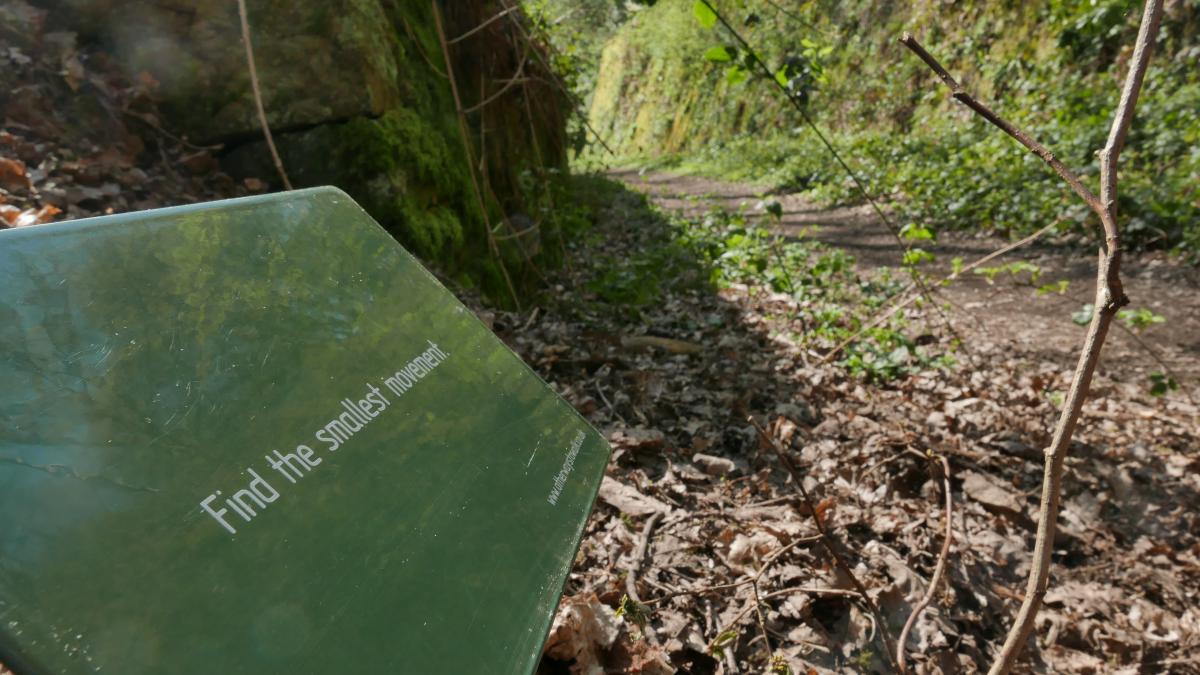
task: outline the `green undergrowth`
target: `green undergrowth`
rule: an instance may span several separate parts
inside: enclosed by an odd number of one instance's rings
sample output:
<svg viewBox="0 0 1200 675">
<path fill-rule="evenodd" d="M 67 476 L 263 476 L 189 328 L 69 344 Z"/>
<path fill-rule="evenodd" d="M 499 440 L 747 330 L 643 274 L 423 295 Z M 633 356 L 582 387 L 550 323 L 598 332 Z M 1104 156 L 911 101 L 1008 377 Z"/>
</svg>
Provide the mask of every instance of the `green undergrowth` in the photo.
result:
<svg viewBox="0 0 1200 675">
<path fill-rule="evenodd" d="M 886 302 L 905 289 L 905 284 L 885 270 L 872 277 L 856 272 L 853 258 L 840 249 L 802 238 L 784 238 L 767 231 L 763 216 L 715 208 L 698 218 L 656 210 L 644 198 L 619 188 L 610 188 L 607 199 L 624 202 L 619 217 L 637 229 L 634 246 L 605 249 L 609 234 L 598 228 L 584 242 L 595 252 L 587 257 L 588 275 L 587 289 L 605 309 L 632 319 L 667 300 L 670 293 L 712 292 L 738 285 L 791 297 L 796 302 L 772 321 L 778 331 L 805 348 L 821 354 L 858 333 Z M 953 366 L 954 356 L 927 335 L 919 335 L 903 311 L 890 320 L 864 332 L 841 353 L 838 363 L 854 376 L 884 383 L 926 369 Z"/>
<path fill-rule="evenodd" d="M 1041 161 L 970 111 L 948 100 L 948 91 L 924 65 L 896 42 L 904 31 L 912 31 L 970 91 L 1047 145 L 1098 192 L 1096 152 L 1104 142 L 1140 14 L 1138 0 L 1061 0 L 1028 4 L 963 2 L 946 5 L 821 0 L 796 5 L 786 16 L 765 0 L 714 2 L 771 66 L 792 75 L 804 64 L 804 107 L 871 189 L 903 219 L 938 227 L 1021 235 L 1058 221 L 1064 229 L 1096 233 L 1097 220 Z M 633 13 L 604 45 L 591 95 L 591 121 L 627 165 L 667 168 L 800 192 L 826 204 L 861 201 L 850 180 L 769 81 L 747 75 L 743 50 L 721 27 L 704 28 L 689 0 L 663 0 Z M 1128 245 L 1165 249 L 1196 259 L 1200 248 L 1200 0 L 1180 0 L 1168 10 L 1121 164 L 1119 206 Z"/>
</svg>

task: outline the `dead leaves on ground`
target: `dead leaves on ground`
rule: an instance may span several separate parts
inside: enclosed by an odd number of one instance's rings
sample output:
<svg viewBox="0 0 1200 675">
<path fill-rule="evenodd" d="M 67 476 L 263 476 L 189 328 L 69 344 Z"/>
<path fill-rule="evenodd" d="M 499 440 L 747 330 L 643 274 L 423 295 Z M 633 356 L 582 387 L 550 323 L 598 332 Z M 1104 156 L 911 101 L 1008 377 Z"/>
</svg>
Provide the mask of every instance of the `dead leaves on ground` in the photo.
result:
<svg viewBox="0 0 1200 675">
<path fill-rule="evenodd" d="M 264 186 L 254 178 L 239 184 L 219 169 L 214 148 L 196 146 L 165 128 L 156 103 L 158 83 L 145 72 L 128 78 L 105 53 L 94 46 L 82 46 L 74 33 L 58 31 L 47 25 L 47 12 L 21 0 L 0 0 L 0 77 L 0 89 L 7 94 L 0 99 L 0 229 L 235 196 L 262 191 Z"/>
<path fill-rule="evenodd" d="M 540 672 L 640 672 L 640 665 L 613 665 L 614 648 L 659 650 L 680 673 L 763 672 L 774 663 L 786 663 L 793 673 L 889 672 L 887 661 L 875 643 L 876 630 L 888 630 L 893 639 L 928 582 L 942 540 L 940 477 L 911 448 L 945 454 L 954 466 L 955 541 L 945 587 L 917 624 L 907 647 L 918 673 L 970 673 L 987 664 L 1023 595 L 1041 476 L 1041 451 L 1058 411 L 1047 391 L 1060 386 L 1066 364 L 1047 359 L 1040 345 L 993 345 L 985 334 L 971 340 L 980 367 L 926 372 L 884 387 L 850 380 L 837 366 L 822 367 L 790 339 L 789 297 L 737 285 L 718 293 L 676 289 L 635 318 L 566 292 L 533 315 L 488 313 L 497 331 L 610 438 L 612 462 L 573 571 L 559 618 L 585 602 L 616 610 L 625 594 L 628 569 L 649 614 L 646 630 L 620 617 L 611 644 L 580 658 L 550 650 Z M 1148 400 L 1138 384 L 1100 377 L 1088 410 L 1155 412 L 1112 419 L 1092 414 L 1072 448 L 1055 561 L 1055 580 L 1031 655 L 1048 673 L 1184 672 L 1200 653 L 1200 475 L 1198 411 L 1181 399 Z M 825 523 L 846 546 L 845 556 L 887 621 L 879 627 L 821 545 L 807 541 L 816 531 L 787 474 L 745 421 L 748 414 L 763 422 L 796 463 Z M 603 222 L 606 251 L 646 246 L 645 233 L 662 224 L 618 197 Z M 771 652 L 767 651 L 754 613 L 753 578 L 777 555 L 757 584 Z M 585 287 L 578 263 L 559 283 L 565 289 Z M 652 519 L 646 559 L 630 565 Z M 631 349 L 631 334 L 657 338 L 633 342 L 651 348 Z M 700 347 L 686 350 L 663 348 L 676 341 Z"/>
</svg>

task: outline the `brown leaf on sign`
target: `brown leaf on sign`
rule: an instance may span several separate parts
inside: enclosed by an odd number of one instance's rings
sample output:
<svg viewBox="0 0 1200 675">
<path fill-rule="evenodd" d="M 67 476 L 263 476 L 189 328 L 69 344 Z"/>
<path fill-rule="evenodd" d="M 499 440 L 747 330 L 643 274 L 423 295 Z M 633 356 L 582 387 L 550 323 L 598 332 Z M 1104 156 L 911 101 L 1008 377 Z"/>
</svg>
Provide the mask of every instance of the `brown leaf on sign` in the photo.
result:
<svg viewBox="0 0 1200 675">
<path fill-rule="evenodd" d="M 19 160 L 0 157 L 0 188 L 10 191 L 25 190 L 30 188 L 31 184 L 26 172 L 25 164 Z"/>
</svg>

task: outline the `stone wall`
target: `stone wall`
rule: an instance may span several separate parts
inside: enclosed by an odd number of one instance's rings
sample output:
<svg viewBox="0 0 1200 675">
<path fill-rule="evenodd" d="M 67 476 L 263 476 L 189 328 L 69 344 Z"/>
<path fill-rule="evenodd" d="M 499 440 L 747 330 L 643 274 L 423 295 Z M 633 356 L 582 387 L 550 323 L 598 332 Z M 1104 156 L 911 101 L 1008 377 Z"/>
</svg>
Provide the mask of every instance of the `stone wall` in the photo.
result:
<svg viewBox="0 0 1200 675">
<path fill-rule="evenodd" d="M 481 158 L 486 219 L 474 190 L 431 6 L 426 0 L 247 0 L 257 67 L 268 118 L 289 176 L 296 187 L 331 183 L 349 192 L 406 246 L 460 280 L 494 290 L 501 280 L 495 258 L 500 257 L 518 283 L 526 274 L 526 252 L 510 244 L 490 254 L 484 222 L 495 224 L 526 209 L 528 181 L 520 177 L 565 166 L 565 102 L 540 46 L 529 42 L 522 14 L 512 13 L 451 47 L 454 72 L 465 109 L 499 93 L 524 60 L 522 79 L 466 119 L 473 157 Z M 152 77 L 165 126 L 196 144 L 219 144 L 222 167 L 235 176 L 251 176 L 278 182 L 258 124 L 243 48 L 236 0 L 60 0 L 46 3 L 48 29 L 74 32 L 81 43 L 96 47 L 115 60 L 131 78 Z M 441 3 L 446 33 L 452 39 L 505 9 L 500 0 L 454 0 Z"/>
</svg>

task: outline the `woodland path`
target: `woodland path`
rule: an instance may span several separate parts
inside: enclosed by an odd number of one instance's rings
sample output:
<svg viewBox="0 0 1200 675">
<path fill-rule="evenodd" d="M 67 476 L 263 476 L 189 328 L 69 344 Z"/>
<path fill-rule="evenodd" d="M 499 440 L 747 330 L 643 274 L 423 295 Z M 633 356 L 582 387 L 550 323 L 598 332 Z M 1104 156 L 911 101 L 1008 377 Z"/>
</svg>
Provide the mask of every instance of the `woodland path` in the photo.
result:
<svg viewBox="0 0 1200 675">
<path fill-rule="evenodd" d="M 908 646 L 924 672 L 971 673 L 990 661 L 1023 591 L 1041 478 L 1041 453 L 1058 413 L 1053 394 L 1065 390 L 1082 332 L 1069 318 L 1089 298 L 1091 254 L 1048 245 L 1020 253 L 1043 268 L 1043 282 L 1072 279 L 1067 296 L 1035 298 L 1033 289 L 1000 277 L 992 287 L 974 276 L 948 289 L 953 321 L 973 352 L 969 360 L 879 383 L 853 376 L 839 363 L 822 363 L 800 337 L 814 299 L 773 292 L 764 280 L 713 287 L 694 281 L 706 270 L 678 263 L 677 228 L 663 211 L 702 213 L 715 206 L 754 209 L 761 189 L 663 173 L 610 173 L 628 186 L 601 199 L 593 232 L 567 244 L 567 264 L 549 274 L 549 292 L 523 311 L 479 310 L 483 319 L 611 441 L 613 455 L 559 609 L 539 675 L 574 673 L 761 673 L 775 655 L 798 673 L 892 673 L 882 653 L 883 632 L 897 634 L 932 572 L 942 537 L 941 481 L 922 451 L 938 453 L 950 461 L 955 528 L 947 580 Z M 1072 448 L 1051 593 L 1040 619 L 1034 673 L 1161 672 L 1199 675 L 1200 519 L 1194 505 L 1200 502 L 1200 410 L 1180 393 L 1150 397 L 1146 372 L 1159 369 L 1128 336 L 1114 330 Z M 1130 261 L 1129 290 L 1136 303 L 1168 318 L 1140 336 L 1164 354 L 1186 386 L 1196 380 L 1196 275 L 1186 268 L 1146 257 Z M 818 223 L 810 237 L 847 249 L 868 273 L 899 258 L 891 238 L 859 210 L 818 210 L 797 197 L 773 195 L 785 208 L 782 233 L 794 237 Z M 855 587 L 815 539 L 814 513 L 834 533 L 872 602 L 855 600 Z M 947 236 L 934 252 L 971 261 L 1005 244 L 997 240 Z M 771 446 L 791 455 L 813 501 L 807 504 Z M 641 619 L 614 616 L 626 595 L 651 604 Z M 645 286 L 656 291 L 627 304 L 617 292 Z M 939 326 L 930 325 L 932 344 L 946 344 Z M 909 317 L 909 328 L 920 330 L 923 311 Z M 747 417 L 766 427 L 761 437 Z"/>
<path fill-rule="evenodd" d="M 982 276 L 968 273 L 939 292 L 954 308 L 951 315 L 964 338 L 980 349 L 1031 349 L 1047 360 L 1060 359 L 1066 369 L 1072 365 L 1085 329 L 1071 321 L 1071 314 L 1093 300 L 1095 255 L 1082 245 L 1050 241 L 1050 235 L 986 264 L 992 266 L 1023 259 L 1043 270 L 1038 285 L 1069 280 L 1068 291 L 1038 296 L 1026 273 L 1019 282 L 1006 274 L 997 275 L 992 285 Z M 757 213 L 756 204 L 766 197 L 782 205 L 784 217 L 774 230 L 788 237 L 807 237 L 842 249 L 854 256 L 861 272 L 887 266 L 898 272 L 903 253 L 892 234 L 867 205 L 821 208 L 797 194 L 772 194 L 760 186 L 666 172 L 613 171 L 610 176 L 651 197 L 661 209 L 699 215 L 715 206 Z M 1123 277 L 1132 308 L 1146 308 L 1166 318 L 1166 322 L 1143 330 L 1136 338 L 1118 327 L 1110 333 L 1100 371 L 1104 377 L 1146 381 L 1149 373 L 1162 370 L 1139 341 L 1151 346 L 1179 379 L 1182 387 L 1200 399 L 1200 270 L 1176 263 L 1161 252 L 1127 255 L 1123 263 Z M 996 236 L 973 236 L 957 231 L 940 231 L 937 243 L 921 245 L 938 257 L 932 268 L 939 278 L 950 273 L 950 260 L 957 256 L 970 263 L 1011 243 Z"/>
</svg>

